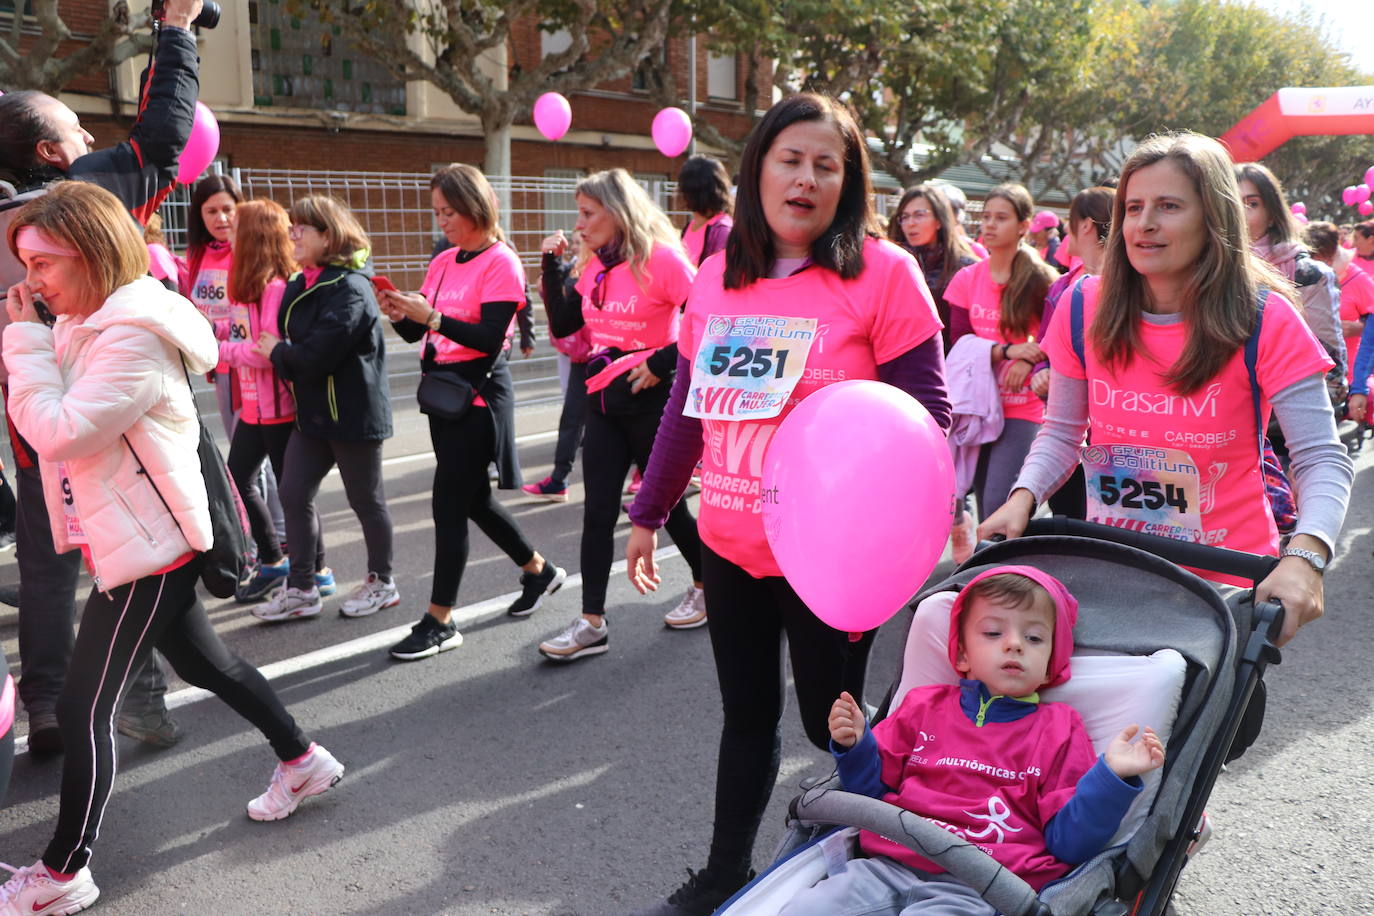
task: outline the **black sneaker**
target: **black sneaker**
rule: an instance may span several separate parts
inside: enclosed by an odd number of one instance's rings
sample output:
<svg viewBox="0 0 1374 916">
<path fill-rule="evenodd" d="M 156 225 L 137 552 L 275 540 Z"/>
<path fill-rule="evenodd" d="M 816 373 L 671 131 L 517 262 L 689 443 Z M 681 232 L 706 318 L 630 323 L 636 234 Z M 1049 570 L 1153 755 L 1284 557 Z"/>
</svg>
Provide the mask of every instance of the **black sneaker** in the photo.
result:
<svg viewBox="0 0 1374 916">
<path fill-rule="evenodd" d="M 117 717 L 116 726 L 120 733 L 155 747 L 170 748 L 179 742 L 183 736 L 182 730 L 166 710 L 162 709 L 138 716 L 121 714 Z"/>
<path fill-rule="evenodd" d="M 523 573 L 520 580 L 523 593 L 508 607 L 507 615 L 522 618 L 531 615 L 542 603 L 545 596 L 555 594 L 563 584 L 567 576 L 566 571 L 550 562 L 545 562 L 543 570 L 539 573 Z"/>
<path fill-rule="evenodd" d="M 462 644 L 463 638 L 454 623 L 441 624 L 431 615 L 426 613 L 417 624 L 413 626 L 410 634 L 389 650 L 391 657 L 401 660 L 416 660 L 435 655 L 440 652 L 455 648 Z"/>
<path fill-rule="evenodd" d="M 666 900 L 652 906 L 633 911 L 631 916 L 709 916 L 753 878 L 754 872 L 730 878 L 717 878 L 706 869 L 696 872 L 688 869 L 689 880 L 669 896 Z"/>
<path fill-rule="evenodd" d="M 59 754 L 63 752 L 63 743 L 55 711 L 49 710 L 29 711 L 28 716 L 29 731 L 28 736 L 28 748 L 33 755 L 43 756 Z"/>
</svg>

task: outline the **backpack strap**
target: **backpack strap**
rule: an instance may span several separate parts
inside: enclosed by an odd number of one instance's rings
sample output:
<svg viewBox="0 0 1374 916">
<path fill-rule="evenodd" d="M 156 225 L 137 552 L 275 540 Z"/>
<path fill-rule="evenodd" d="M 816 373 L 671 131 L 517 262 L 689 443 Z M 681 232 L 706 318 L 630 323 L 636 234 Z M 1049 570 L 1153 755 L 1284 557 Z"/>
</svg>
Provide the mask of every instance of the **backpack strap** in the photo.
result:
<svg viewBox="0 0 1374 916">
<path fill-rule="evenodd" d="M 1262 286 L 1258 289 L 1254 327 L 1244 346 L 1244 360 L 1251 387 L 1252 410 L 1257 432 L 1257 443 L 1262 457 L 1265 443 L 1265 430 L 1262 423 L 1261 394 L 1257 373 L 1258 348 L 1263 319 L 1265 304 L 1270 291 L 1267 287 Z"/>
<path fill-rule="evenodd" d="M 1070 305 L 1070 325 L 1071 343 L 1075 354 L 1086 372 L 1085 348 L 1084 339 L 1084 300 L 1083 285 L 1087 275 L 1078 278 L 1074 285 Z"/>
</svg>

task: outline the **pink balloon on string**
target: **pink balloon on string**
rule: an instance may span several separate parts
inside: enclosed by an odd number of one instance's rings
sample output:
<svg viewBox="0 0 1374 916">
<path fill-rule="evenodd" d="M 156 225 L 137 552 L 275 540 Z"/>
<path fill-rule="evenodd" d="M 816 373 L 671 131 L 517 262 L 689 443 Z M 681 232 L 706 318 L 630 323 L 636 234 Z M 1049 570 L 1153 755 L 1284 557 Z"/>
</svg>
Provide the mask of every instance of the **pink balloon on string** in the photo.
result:
<svg viewBox="0 0 1374 916">
<path fill-rule="evenodd" d="M 1374 166 L 1372 166 L 1364 173 L 1364 183 L 1374 188 Z"/>
<path fill-rule="evenodd" d="M 1361 215 L 1368 216 L 1374 213 L 1374 201 L 1366 200 L 1358 204 L 1358 211 Z"/>
<path fill-rule="evenodd" d="M 189 138 L 179 158 L 177 180 L 180 185 L 192 185 L 201 175 L 213 160 L 218 151 L 220 139 L 220 131 L 216 120 L 210 109 L 198 100 L 196 106 L 192 130 Z"/>
<path fill-rule="evenodd" d="M 570 127 L 572 116 L 570 104 L 564 96 L 555 92 L 549 92 L 541 95 L 536 101 L 533 108 L 533 118 L 535 126 L 544 137 L 551 141 L 557 141 L 565 135 Z"/>
<path fill-rule="evenodd" d="M 1307 209 L 1304 203 L 1300 202 L 1297 202 L 1291 205 L 1291 211 L 1296 215 L 1306 215 Z"/>
<path fill-rule="evenodd" d="M 1355 198 L 1356 188 L 1355 186 L 1348 186 L 1342 190 L 1342 200 L 1345 205 L 1350 206 L 1354 206 L 1357 202 Z"/>
<path fill-rule="evenodd" d="M 664 108 L 653 119 L 651 134 L 657 149 L 664 155 L 670 158 L 678 157 L 686 150 L 692 139 L 692 126 L 690 118 L 685 112 L 677 108 Z"/>
<path fill-rule="evenodd" d="M 1354 199 L 1356 203 L 1361 203 L 1369 200 L 1371 196 L 1371 189 L 1369 185 L 1365 184 L 1361 184 L 1355 187 Z"/>
</svg>

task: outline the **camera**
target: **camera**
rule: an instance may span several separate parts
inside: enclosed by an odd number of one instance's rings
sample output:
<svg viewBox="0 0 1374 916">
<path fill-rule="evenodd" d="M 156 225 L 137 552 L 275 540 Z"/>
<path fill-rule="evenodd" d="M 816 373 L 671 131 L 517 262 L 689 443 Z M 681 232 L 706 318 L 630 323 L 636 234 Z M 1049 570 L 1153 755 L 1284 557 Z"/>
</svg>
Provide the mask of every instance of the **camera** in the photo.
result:
<svg viewBox="0 0 1374 916">
<path fill-rule="evenodd" d="M 218 25 L 221 15 L 221 6 L 214 0 L 203 0 L 202 10 L 191 24 L 206 29 L 214 29 Z M 165 18 L 165 0 L 153 0 L 150 12 L 151 18 L 161 23 Z"/>
</svg>

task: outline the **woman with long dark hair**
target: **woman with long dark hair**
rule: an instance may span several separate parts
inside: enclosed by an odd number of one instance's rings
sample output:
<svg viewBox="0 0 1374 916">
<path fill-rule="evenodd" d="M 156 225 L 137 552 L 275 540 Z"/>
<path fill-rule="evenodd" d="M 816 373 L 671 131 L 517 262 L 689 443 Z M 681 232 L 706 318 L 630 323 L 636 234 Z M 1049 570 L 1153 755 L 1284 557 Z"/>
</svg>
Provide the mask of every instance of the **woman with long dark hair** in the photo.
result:
<svg viewBox="0 0 1374 916">
<path fill-rule="evenodd" d="M 762 456 L 775 430 L 796 403 L 840 379 L 878 379 L 903 389 L 921 401 L 942 426 L 950 424 L 939 319 L 918 265 L 907 253 L 877 235 L 866 142 L 851 114 L 831 98 L 801 93 L 775 104 L 755 129 L 742 157 L 734 228 L 724 256 L 705 263 L 689 298 L 673 390 L 631 518 L 634 526 L 627 549 L 629 579 L 641 592 L 657 588 L 656 531 L 684 492 L 699 459 L 702 467 L 702 559 L 710 634 L 724 715 L 717 770 L 714 829 L 706 866 L 666 900 L 638 913 L 665 916 L 708 915 L 748 880 L 757 831 L 778 773 L 785 690 L 784 647 L 790 656 L 798 705 L 808 737 L 819 748 L 827 747 L 829 706 L 842 690 L 861 698 L 872 631 L 855 641 L 818 620 L 783 577 L 764 534 L 761 500 L 732 498 L 761 491 Z M 711 370 L 712 355 L 741 348 L 769 350 L 793 387 L 769 415 L 741 419 L 708 405 L 704 390 L 748 385 L 743 379 Z M 788 333 L 759 343 L 754 318 L 785 319 Z"/>
<path fill-rule="evenodd" d="M 431 179 L 431 203 L 440 229 L 453 247 L 432 260 L 419 294 L 384 291 L 380 305 L 403 340 L 422 341 L 420 407 L 427 415 L 436 461 L 432 492 L 435 550 L 430 606 L 409 635 L 389 650 L 399 660 L 423 659 L 461 644 L 462 638 L 451 618 L 469 555 L 469 521 L 475 522 L 522 571 L 521 594 L 508 609 L 509 616 L 526 617 L 561 586 L 567 574 L 536 551 L 511 515 L 493 498 L 488 466 L 506 467 L 500 456 L 514 452 L 513 386 L 507 362 L 508 334 L 518 310 L 525 306 L 525 276 L 517 253 L 504 242 L 493 191 L 483 174 L 473 166 L 455 163 L 439 169 Z M 466 386 L 472 393 L 471 403 L 456 413 L 426 398 L 426 386 L 444 378 Z"/>
<path fill-rule="evenodd" d="M 950 345 L 950 310 L 943 294 L 953 276 L 960 270 L 976 263 L 977 259 L 959 227 L 954 209 L 943 189 L 936 184 L 922 184 L 906 189 L 888 222 L 887 237 L 912 253 L 920 264 L 943 325 L 942 336 L 947 351 Z"/>
<path fill-rule="evenodd" d="M 1085 471 L 1089 520 L 1281 559 L 1255 590 L 1255 602 L 1277 597 L 1286 608 L 1280 645 L 1324 611 L 1322 576 L 1344 519 L 1354 467 L 1338 438 L 1324 379 L 1333 362 L 1303 321 L 1292 288 L 1250 246 L 1242 194 L 1224 147 L 1196 133 L 1157 136 L 1140 145 L 1123 166 L 1102 273 L 1083 282 L 1082 336 L 1073 333 L 1073 303 L 1060 304 L 1045 342 L 1053 372 L 1046 421 L 1005 504 L 979 527 L 980 536 L 1020 536 L 1036 507 L 1080 462 Z M 1282 548 L 1263 480 L 1261 438 L 1272 411 L 1288 441 L 1299 510 L 1295 533 Z M 1246 585 L 1233 577 L 1202 573 L 1226 585 Z M 1081 448 L 1085 431 L 1091 434 L 1091 446 Z"/>
<path fill-rule="evenodd" d="M 688 260 L 698 267 L 710 256 L 724 249 L 726 241 L 733 226 L 733 212 L 734 202 L 728 174 L 720 161 L 712 157 L 696 155 L 689 158 L 680 169 L 678 177 L 678 191 L 691 214 L 688 224 L 683 228 L 682 241 Z"/>
</svg>

